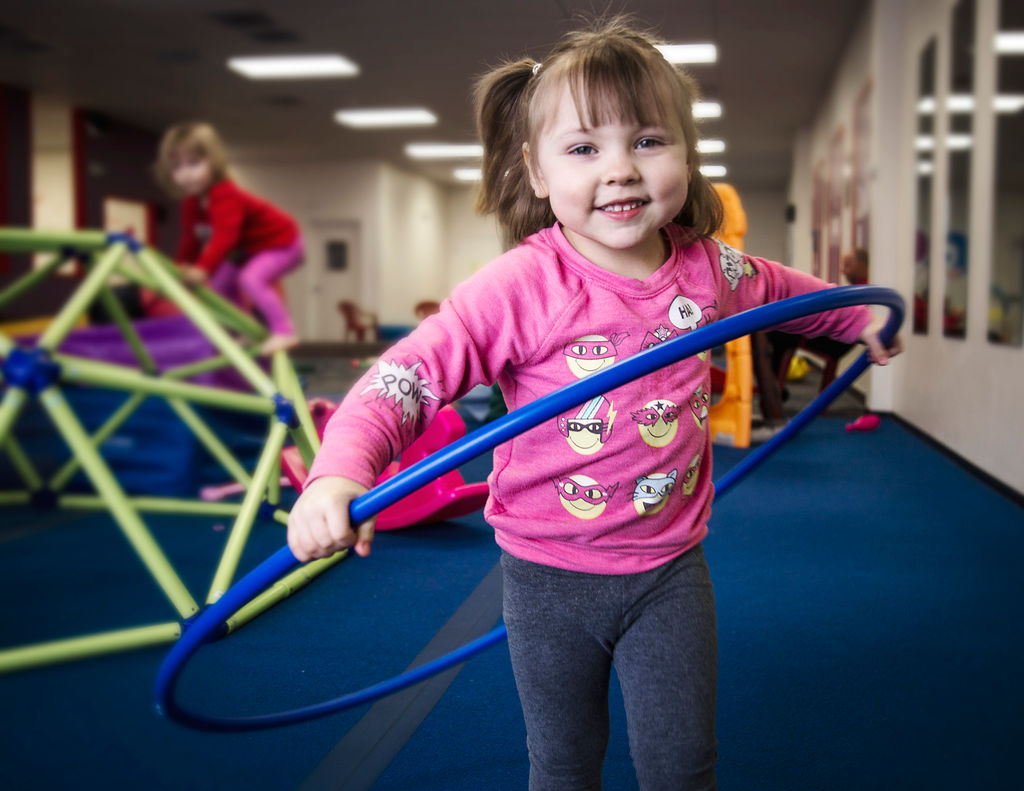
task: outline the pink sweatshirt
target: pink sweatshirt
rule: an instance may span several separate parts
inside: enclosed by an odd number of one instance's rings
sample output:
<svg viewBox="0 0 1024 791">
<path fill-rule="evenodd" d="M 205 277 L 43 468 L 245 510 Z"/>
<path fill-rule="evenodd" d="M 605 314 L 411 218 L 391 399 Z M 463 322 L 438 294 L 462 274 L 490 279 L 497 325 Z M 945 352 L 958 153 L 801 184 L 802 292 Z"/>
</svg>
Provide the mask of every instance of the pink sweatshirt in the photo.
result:
<svg viewBox="0 0 1024 791">
<path fill-rule="evenodd" d="M 377 475 L 420 433 L 442 405 L 460 397 L 477 384 L 498 382 L 510 411 L 620 359 L 720 318 L 754 307 L 830 286 L 811 276 L 770 261 L 746 256 L 715 240 L 692 241 L 684 228 L 666 226 L 672 252 L 667 261 L 644 282 L 620 276 L 593 265 L 573 249 L 557 225 L 533 235 L 457 287 L 440 311 L 385 353 L 353 388 L 326 427 L 324 443 L 309 476 L 341 475 L 372 487 Z M 610 391 L 495 448 L 486 516 L 500 546 L 519 558 L 569 570 L 606 574 L 636 573 L 654 568 L 685 552 L 705 537 L 713 496 L 711 450 L 707 419 L 710 396 L 710 358 L 693 357 Z M 872 317 L 868 308 L 855 306 L 782 324 L 787 332 L 855 341 Z"/>
</svg>

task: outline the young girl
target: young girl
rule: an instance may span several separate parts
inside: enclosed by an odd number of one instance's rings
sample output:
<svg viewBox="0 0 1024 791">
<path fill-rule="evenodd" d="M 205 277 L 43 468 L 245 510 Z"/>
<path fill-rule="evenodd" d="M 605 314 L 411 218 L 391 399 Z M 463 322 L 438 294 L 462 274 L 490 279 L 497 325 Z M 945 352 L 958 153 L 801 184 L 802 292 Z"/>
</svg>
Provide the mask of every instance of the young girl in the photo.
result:
<svg viewBox="0 0 1024 791">
<path fill-rule="evenodd" d="M 216 291 L 237 303 L 240 292 L 264 317 L 271 333 L 260 349 L 265 354 L 295 346 L 298 340 L 294 325 L 280 294 L 279 281 L 303 262 L 303 246 L 296 222 L 284 212 L 265 201 L 242 190 L 232 181 L 221 139 L 213 127 L 202 122 L 186 122 L 174 126 L 165 133 L 160 144 L 156 172 L 161 185 L 174 197 L 182 197 L 182 231 L 177 254 L 186 281 L 195 284 L 208 283 Z"/>
<path fill-rule="evenodd" d="M 718 196 L 699 172 L 692 83 L 664 59 L 647 38 L 618 20 L 565 38 L 543 62 L 512 62 L 485 76 L 478 89 L 478 119 L 485 148 L 481 208 L 495 212 L 515 246 L 455 290 L 437 313 L 385 354 L 354 388 L 327 426 L 324 445 L 289 519 L 288 544 L 300 561 L 325 556 L 344 546 L 369 555 L 374 526 L 348 524 L 347 507 L 446 404 L 480 383 L 498 382 L 510 410 L 650 346 L 745 309 L 828 286 L 808 275 L 736 251 L 711 238 L 722 216 Z M 702 552 L 713 494 L 707 414 L 711 361 L 704 355 L 686 360 L 609 392 L 496 448 L 486 514 L 502 550 L 504 613 L 512 664 L 527 726 L 531 789 L 598 789 L 609 731 L 608 686 L 613 661 L 621 684 L 640 789 L 714 789 L 716 625 L 711 582 Z M 789 322 L 792 331 L 864 340 L 882 365 L 896 349 L 883 349 L 871 311 L 856 307 Z"/>
</svg>

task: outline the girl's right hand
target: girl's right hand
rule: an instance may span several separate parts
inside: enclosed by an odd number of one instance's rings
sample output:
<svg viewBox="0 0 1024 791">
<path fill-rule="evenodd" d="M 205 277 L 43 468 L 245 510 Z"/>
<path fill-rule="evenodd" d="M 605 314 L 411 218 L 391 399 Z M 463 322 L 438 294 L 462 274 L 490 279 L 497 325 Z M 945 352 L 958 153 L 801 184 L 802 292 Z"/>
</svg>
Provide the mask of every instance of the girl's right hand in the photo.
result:
<svg viewBox="0 0 1024 791">
<path fill-rule="evenodd" d="M 287 537 L 288 546 L 299 561 L 304 562 L 314 559 L 327 557 L 344 548 L 353 547 L 357 555 L 364 557 L 369 555 L 373 539 L 375 519 L 370 519 L 353 529 L 349 521 L 349 504 L 368 489 L 347 478 L 327 476 L 317 479 L 307 486 L 291 510 L 288 520 Z"/>
</svg>

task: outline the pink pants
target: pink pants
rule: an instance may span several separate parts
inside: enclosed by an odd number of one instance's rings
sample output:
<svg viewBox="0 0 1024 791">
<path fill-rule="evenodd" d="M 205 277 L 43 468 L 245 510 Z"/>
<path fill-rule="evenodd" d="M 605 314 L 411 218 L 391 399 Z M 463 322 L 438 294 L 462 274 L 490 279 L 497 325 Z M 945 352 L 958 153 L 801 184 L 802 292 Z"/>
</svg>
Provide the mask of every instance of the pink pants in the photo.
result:
<svg viewBox="0 0 1024 791">
<path fill-rule="evenodd" d="M 237 265 L 230 261 L 223 262 L 214 272 L 209 283 L 213 290 L 237 304 L 242 304 L 242 295 L 263 315 L 271 334 L 296 335 L 295 327 L 287 308 L 275 287 L 284 275 L 298 267 L 303 262 L 304 250 L 302 241 L 300 237 L 287 247 L 264 250 L 256 254 L 242 265 Z"/>
</svg>

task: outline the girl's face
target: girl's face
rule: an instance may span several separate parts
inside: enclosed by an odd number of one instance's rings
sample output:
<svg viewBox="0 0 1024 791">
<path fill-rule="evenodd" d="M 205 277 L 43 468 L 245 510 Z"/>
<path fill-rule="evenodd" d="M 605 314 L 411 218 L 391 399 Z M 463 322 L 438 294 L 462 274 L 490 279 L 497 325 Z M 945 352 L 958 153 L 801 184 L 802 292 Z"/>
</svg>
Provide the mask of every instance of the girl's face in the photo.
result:
<svg viewBox="0 0 1024 791">
<path fill-rule="evenodd" d="M 211 185 L 213 172 L 209 159 L 196 152 L 184 149 L 180 149 L 173 154 L 171 162 L 171 176 L 174 184 L 188 196 L 195 196 L 203 194 Z"/>
<path fill-rule="evenodd" d="M 587 129 L 579 116 L 568 85 L 563 85 L 545 102 L 548 112 L 536 136 L 535 147 L 523 145 L 532 187 L 538 198 L 547 198 L 570 244 L 590 261 L 611 271 L 642 278 L 654 272 L 667 258 L 659 231 L 681 211 L 688 193 L 687 145 L 681 131 L 663 126 L 646 126 L 620 118 L 598 123 Z"/>
</svg>

